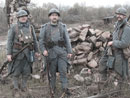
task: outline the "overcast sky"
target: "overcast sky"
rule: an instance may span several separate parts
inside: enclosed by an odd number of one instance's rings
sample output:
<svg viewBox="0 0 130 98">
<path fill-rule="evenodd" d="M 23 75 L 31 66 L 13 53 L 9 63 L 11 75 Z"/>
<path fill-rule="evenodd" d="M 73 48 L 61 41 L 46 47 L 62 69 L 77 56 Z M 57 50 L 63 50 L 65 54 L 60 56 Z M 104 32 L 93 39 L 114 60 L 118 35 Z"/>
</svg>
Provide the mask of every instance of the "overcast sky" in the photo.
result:
<svg viewBox="0 0 130 98">
<path fill-rule="evenodd" d="M 103 6 L 107 7 L 111 6 L 109 7 L 116 5 L 117 4 L 126 5 L 126 4 L 130 5 L 130 0 L 32 0 L 30 1 L 36 4 L 36 5 L 41 6 L 44 4 L 42 3 L 49 3 L 47 2 L 53 3 L 57 5 L 60 5 L 71 6 L 76 3 L 82 4 L 82 3 L 86 5 L 87 6 L 91 6 L 96 7 Z M 2 2 L 3 4 L 5 0 L 0 0 L 0 4 Z"/>
<path fill-rule="evenodd" d="M 81 3 L 79 4 L 84 3 L 85 3 L 87 7 L 88 6 L 98 7 L 101 6 L 107 6 L 105 7 L 113 6 L 117 4 L 125 5 L 128 4 L 130 5 L 130 0 L 33 0 L 31 1 L 40 6 L 42 6 L 43 3 L 48 3 L 49 2 L 53 3 L 57 5 L 64 5 L 69 6 L 67 5 L 71 6 L 76 3 Z"/>
</svg>

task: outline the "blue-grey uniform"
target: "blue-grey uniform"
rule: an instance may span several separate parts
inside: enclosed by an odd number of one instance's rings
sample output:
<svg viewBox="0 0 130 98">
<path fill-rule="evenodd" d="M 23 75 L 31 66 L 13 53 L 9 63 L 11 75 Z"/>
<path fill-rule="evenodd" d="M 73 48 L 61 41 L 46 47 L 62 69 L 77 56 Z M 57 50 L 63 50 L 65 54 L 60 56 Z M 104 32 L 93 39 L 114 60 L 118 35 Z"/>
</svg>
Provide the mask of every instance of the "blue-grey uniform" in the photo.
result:
<svg viewBox="0 0 130 98">
<path fill-rule="evenodd" d="M 128 60 L 129 59 L 125 58 L 123 51 L 123 49 L 124 49 L 130 45 L 130 37 L 129 39 L 130 33 L 130 27 L 127 22 L 127 19 L 122 20 L 124 21 L 118 21 L 115 26 L 115 29 L 112 35 L 113 35 L 113 43 L 112 48 L 113 56 L 115 59 L 113 64 L 113 68 L 115 72 L 116 72 L 124 79 L 126 79 L 128 76 L 129 75 L 128 72 L 129 68 L 128 70 Z M 102 74 L 103 72 L 104 76 L 103 78 L 105 78 L 107 66 L 106 63 L 108 59 L 108 56 L 104 56 L 101 60 L 99 68 Z"/>
<path fill-rule="evenodd" d="M 62 83 L 62 88 L 65 89 L 66 89 L 68 84 L 67 75 L 67 71 L 68 63 L 67 54 L 72 54 L 72 50 L 70 41 L 66 26 L 66 25 L 60 22 L 59 21 L 57 25 L 52 24 L 49 22 L 42 26 L 39 37 L 40 44 L 40 48 L 42 52 L 45 50 L 47 50 L 49 54 L 48 56 L 49 68 L 51 75 L 51 80 L 50 78 L 51 85 L 53 89 L 54 90 L 55 90 L 56 74 L 57 70 L 60 74 L 60 79 Z"/>
<path fill-rule="evenodd" d="M 10 63 L 8 66 L 8 70 L 9 74 L 13 77 L 14 88 L 19 89 L 18 82 L 19 82 L 19 78 L 22 74 L 22 88 L 26 88 L 26 83 L 29 76 L 32 72 L 32 66 L 33 62 L 31 58 L 33 57 L 30 55 L 34 55 L 31 53 L 38 52 L 38 44 L 34 29 L 33 27 L 29 22 L 23 23 L 18 22 L 17 24 L 11 26 L 11 27 L 8 32 L 7 49 L 7 55 L 14 55 L 21 49 L 26 45 L 31 42 L 33 41 L 33 45 L 31 45 L 18 55 L 16 59 L 11 62 Z"/>
<path fill-rule="evenodd" d="M 130 44 L 130 37 L 129 39 L 130 33 L 130 27 L 127 23 L 127 19 L 125 19 L 121 22 L 117 22 L 115 26 L 115 31 L 113 33 L 113 46 L 114 48 L 113 53 L 115 57 L 114 68 L 115 71 L 120 75 L 125 78 L 128 76 L 128 69 L 129 71 L 128 66 L 128 59 L 125 58 L 123 53 L 123 49 L 129 46 Z M 119 34 L 122 27 L 123 27 L 122 34 Z"/>
</svg>

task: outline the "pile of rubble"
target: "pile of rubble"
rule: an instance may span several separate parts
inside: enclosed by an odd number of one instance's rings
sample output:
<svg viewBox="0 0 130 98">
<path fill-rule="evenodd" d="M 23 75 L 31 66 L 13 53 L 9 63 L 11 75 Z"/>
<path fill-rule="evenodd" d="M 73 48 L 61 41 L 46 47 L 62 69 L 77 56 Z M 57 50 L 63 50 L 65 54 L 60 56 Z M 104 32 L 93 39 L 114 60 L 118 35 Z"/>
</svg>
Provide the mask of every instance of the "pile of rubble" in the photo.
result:
<svg viewBox="0 0 130 98">
<path fill-rule="evenodd" d="M 92 29 L 90 25 L 86 24 L 78 27 L 73 28 L 69 28 L 68 30 L 70 37 L 73 49 L 74 57 L 73 61 L 71 63 L 74 65 L 84 65 L 92 68 L 96 68 L 98 65 L 99 60 L 101 56 L 102 51 L 103 52 L 106 45 L 106 39 L 110 37 L 111 33 L 110 31 L 102 31 L 98 29 Z"/>
<path fill-rule="evenodd" d="M 71 64 L 75 66 L 81 66 L 86 67 L 82 69 L 80 73 L 75 75 L 74 77 L 77 81 L 82 82 L 88 83 L 86 84 L 91 86 L 92 82 L 97 83 L 100 81 L 100 75 L 98 71 L 98 67 L 99 65 L 98 63 L 101 57 L 107 43 L 107 37 L 108 39 L 111 35 L 111 32 L 109 31 L 104 31 L 97 29 L 92 29 L 90 25 L 86 24 L 84 25 L 72 28 L 69 28 L 68 30 L 72 45 L 72 48 L 74 55 L 73 59 L 71 60 Z"/>
</svg>

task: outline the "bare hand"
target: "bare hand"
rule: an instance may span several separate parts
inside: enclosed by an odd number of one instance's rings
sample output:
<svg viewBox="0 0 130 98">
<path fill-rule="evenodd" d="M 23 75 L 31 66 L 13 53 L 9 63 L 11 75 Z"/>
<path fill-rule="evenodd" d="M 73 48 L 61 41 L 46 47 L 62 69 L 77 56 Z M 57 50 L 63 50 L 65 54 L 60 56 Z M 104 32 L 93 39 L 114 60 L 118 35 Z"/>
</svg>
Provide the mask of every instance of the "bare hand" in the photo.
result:
<svg viewBox="0 0 130 98">
<path fill-rule="evenodd" d="M 7 59 L 10 63 L 12 60 L 12 55 L 7 55 Z"/>
<path fill-rule="evenodd" d="M 108 41 L 108 46 L 112 46 L 113 42 L 114 41 L 110 41 L 109 43 Z"/>
<path fill-rule="evenodd" d="M 67 57 L 70 58 L 72 57 L 72 54 L 68 54 Z"/>
<path fill-rule="evenodd" d="M 48 56 L 48 51 L 46 50 L 44 50 L 43 54 L 44 56 Z"/>
<path fill-rule="evenodd" d="M 36 51 L 35 55 L 37 58 L 41 55 L 37 52 Z"/>
</svg>

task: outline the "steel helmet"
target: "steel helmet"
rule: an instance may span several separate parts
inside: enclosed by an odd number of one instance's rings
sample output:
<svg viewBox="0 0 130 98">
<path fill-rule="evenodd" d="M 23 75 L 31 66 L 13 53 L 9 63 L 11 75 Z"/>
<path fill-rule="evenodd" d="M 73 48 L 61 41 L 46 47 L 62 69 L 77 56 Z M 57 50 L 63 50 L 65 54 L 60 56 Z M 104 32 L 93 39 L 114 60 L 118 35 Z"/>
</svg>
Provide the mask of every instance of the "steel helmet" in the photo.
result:
<svg viewBox="0 0 130 98">
<path fill-rule="evenodd" d="M 17 18 L 25 16 L 28 16 L 28 13 L 24 10 L 19 10 L 17 14 Z"/>
<path fill-rule="evenodd" d="M 127 10 L 123 7 L 121 7 L 117 9 L 115 13 L 117 14 L 121 14 L 125 16 L 127 15 Z"/>
<path fill-rule="evenodd" d="M 49 16 L 54 13 L 58 14 L 59 17 L 60 15 L 60 13 L 58 9 L 54 8 L 52 8 L 49 12 L 48 16 Z"/>
</svg>

